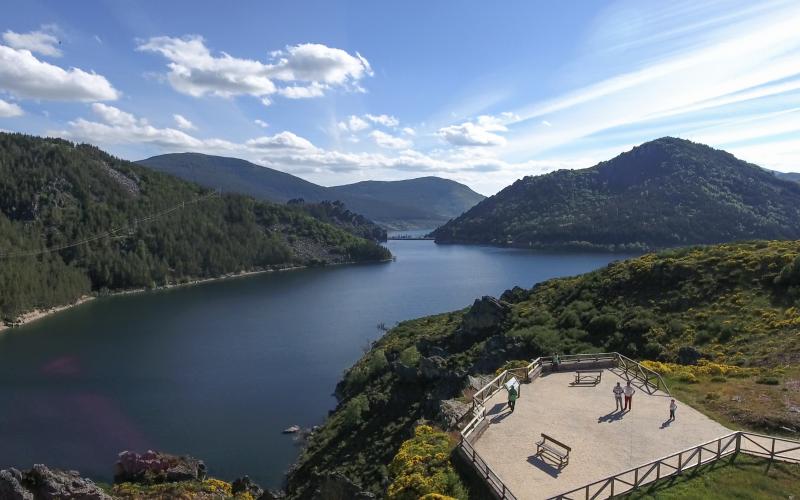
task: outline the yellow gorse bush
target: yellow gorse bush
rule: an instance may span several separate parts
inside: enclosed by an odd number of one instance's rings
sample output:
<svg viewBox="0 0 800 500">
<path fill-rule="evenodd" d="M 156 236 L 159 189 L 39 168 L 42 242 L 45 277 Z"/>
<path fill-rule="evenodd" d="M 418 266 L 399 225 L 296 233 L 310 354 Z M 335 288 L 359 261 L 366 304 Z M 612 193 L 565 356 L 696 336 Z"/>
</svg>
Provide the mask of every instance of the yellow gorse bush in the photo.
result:
<svg viewBox="0 0 800 500">
<path fill-rule="evenodd" d="M 672 363 L 667 363 L 646 360 L 641 362 L 641 365 L 664 376 L 676 376 L 690 382 L 696 381 L 696 377 L 701 376 L 746 376 L 754 374 L 758 371 L 752 368 L 748 368 L 711 362 L 707 360 L 701 359 L 697 365 L 683 365 Z"/>
<path fill-rule="evenodd" d="M 451 498 L 440 494 L 449 488 L 450 479 L 454 472 L 449 460 L 452 443 L 449 435 L 428 425 L 421 425 L 416 428 L 414 437 L 403 443 L 389 466 L 389 472 L 393 482 L 388 486 L 387 497 L 392 500 L 416 500 L 423 497 L 430 500 Z"/>
</svg>

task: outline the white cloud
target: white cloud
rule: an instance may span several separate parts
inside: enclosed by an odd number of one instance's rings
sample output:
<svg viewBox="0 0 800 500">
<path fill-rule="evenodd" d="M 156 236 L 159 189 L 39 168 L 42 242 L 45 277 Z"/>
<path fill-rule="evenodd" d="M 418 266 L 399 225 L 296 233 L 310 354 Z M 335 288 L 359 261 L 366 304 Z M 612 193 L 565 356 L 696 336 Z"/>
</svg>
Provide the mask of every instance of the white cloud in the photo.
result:
<svg viewBox="0 0 800 500">
<path fill-rule="evenodd" d="M 506 139 L 497 133 L 509 131 L 502 121 L 499 117 L 487 115 L 481 115 L 474 121 L 465 122 L 459 125 L 453 125 L 439 129 L 436 134 L 452 145 L 461 146 L 501 146 L 506 144 Z"/>
<path fill-rule="evenodd" d="M 197 127 L 189 120 L 183 116 L 179 114 L 173 114 L 173 118 L 179 128 L 186 130 L 196 130 Z"/>
<path fill-rule="evenodd" d="M 402 130 L 402 131 L 405 135 L 414 136 L 416 135 L 416 133 L 414 129 L 410 127 L 404 127 Z"/>
<path fill-rule="evenodd" d="M 85 101 L 114 100 L 118 98 L 119 94 L 105 77 L 76 68 L 66 70 L 38 59 L 28 50 L 0 45 L 0 88 L 24 98 L 71 101 Z"/>
<path fill-rule="evenodd" d="M 373 123 L 383 125 L 383 126 L 393 128 L 399 126 L 399 121 L 394 116 L 390 116 L 385 114 L 377 115 L 367 114 L 363 116 Z"/>
<path fill-rule="evenodd" d="M 542 120 L 541 123 L 543 125 L 547 127 L 552 127 L 552 123 L 546 120 Z"/>
<path fill-rule="evenodd" d="M 316 150 L 315 146 L 308 140 L 288 131 L 284 131 L 272 136 L 266 136 L 260 137 L 246 141 L 246 145 L 252 148 L 260 150 L 266 149 L 267 150 Z"/>
<path fill-rule="evenodd" d="M 394 136 L 378 130 L 373 130 L 369 135 L 378 146 L 386 148 L 397 149 L 406 149 L 412 146 L 411 141 Z"/>
<path fill-rule="evenodd" d="M 355 115 L 351 115 L 346 121 L 342 121 L 337 124 L 338 128 L 343 131 L 358 132 L 369 128 L 370 126 L 365 120 Z"/>
<path fill-rule="evenodd" d="M 171 128 L 158 128 L 150 125 L 146 119 L 136 117 L 130 113 L 121 110 L 115 107 L 99 103 L 93 103 L 92 110 L 101 121 L 93 121 L 80 118 L 69 122 L 70 130 L 57 131 L 52 134 L 80 139 L 102 144 L 153 144 L 168 150 L 233 149 L 233 144 L 218 139 L 204 140 L 198 139 L 182 131 Z"/>
<path fill-rule="evenodd" d="M 0 99 L 0 117 L 4 118 L 15 117 L 20 116 L 24 114 L 23 110 L 17 105 Z"/>
<path fill-rule="evenodd" d="M 363 78 L 373 74 L 368 61 L 357 53 L 353 56 L 343 50 L 319 44 L 302 44 L 271 52 L 269 62 L 234 57 L 226 53 L 215 55 L 207 48 L 202 37 L 195 35 L 179 38 L 163 36 L 152 38 L 138 45 L 137 50 L 158 53 L 169 61 L 167 78 L 173 88 L 179 92 L 197 97 L 209 94 L 225 97 L 240 95 L 250 95 L 260 97 L 265 105 L 272 103 L 266 96 L 277 94 L 292 99 L 320 97 L 330 88 L 338 87 L 350 90 L 362 90 L 357 83 Z M 281 87 L 276 82 L 290 84 Z"/>
<path fill-rule="evenodd" d="M 45 26 L 43 29 L 26 33 L 18 33 L 8 30 L 3 33 L 2 37 L 5 44 L 14 49 L 27 50 L 34 53 L 38 53 L 45 56 L 58 57 L 62 56 L 62 51 L 58 48 L 59 42 L 58 38 L 52 33 L 53 29 Z"/>
<path fill-rule="evenodd" d="M 260 127 L 265 128 L 269 127 L 269 124 L 266 122 L 260 119 L 256 119 L 255 118 L 254 123 Z"/>
</svg>

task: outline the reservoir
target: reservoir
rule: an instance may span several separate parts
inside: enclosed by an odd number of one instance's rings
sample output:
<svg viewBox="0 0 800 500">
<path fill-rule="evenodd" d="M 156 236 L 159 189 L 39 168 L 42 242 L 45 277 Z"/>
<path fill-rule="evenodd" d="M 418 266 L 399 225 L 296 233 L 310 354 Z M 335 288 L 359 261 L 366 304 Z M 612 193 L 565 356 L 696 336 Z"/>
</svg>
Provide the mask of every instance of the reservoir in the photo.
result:
<svg viewBox="0 0 800 500">
<path fill-rule="evenodd" d="M 276 488 L 300 450 L 297 444 L 280 430 L 295 424 L 305 427 L 321 424 L 335 403 L 332 393 L 342 374 L 381 333 L 377 325 L 391 326 L 401 320 L 468 307 L 477 296 L 496 295 L 516 285 L 527 287 L 545 279 L 587 272 L 627 256 L 618 254 L 546 253 L 478 246 L 437 245 L 430 241 L 389 241 L 388 246 L 397 258 L 395 262 L 322 268 L 263 274 L 175 289 L 103 298 L 0 334 L 0 467 L 28 468 L 35 463 L 75 470 L 98 481 L 111 482 L 116 454 L 124 449 L 142 452 L 148 449 L 195 456 L 206 461 L 210 475 L 229 480 L 247 474 L 264 487 Z"/>
</svg>

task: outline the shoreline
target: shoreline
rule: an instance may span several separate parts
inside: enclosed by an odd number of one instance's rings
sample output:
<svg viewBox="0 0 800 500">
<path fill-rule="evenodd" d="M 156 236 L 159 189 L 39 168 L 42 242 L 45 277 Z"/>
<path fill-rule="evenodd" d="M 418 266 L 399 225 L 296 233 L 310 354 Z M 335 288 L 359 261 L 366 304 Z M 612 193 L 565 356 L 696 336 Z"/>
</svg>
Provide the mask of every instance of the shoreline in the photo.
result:
<svg viewBox="0 0 800 500">
<path fill-rule="evenodd" d="M 323 266 L 290 266 L 272 269 L 251 270 L 225 274 L 221 276 L 191 280 L 184 283 L 172 283 L 152 288 L 125 289 L 102 294 L 94 293 L 82 296 L 73 303 L 57 306 L 47 309 L 34 309 L 22 314 L 11 324 L 0 322 L 0 334 L 13 329 L 24 326 L 38 320 L 79 306 L 98 298 L 161 291 L 177 288 L 195 286 L 218 281 L 249 277 L 261 274 L 294 271 L 308 269 L 315 267 L 327 267 L 367 263 L 380 263 L 391 262 L 391 259 L 377 261 L 365 262 L 358 262 L 352 261 L 327 264 Z"/>
</svg>

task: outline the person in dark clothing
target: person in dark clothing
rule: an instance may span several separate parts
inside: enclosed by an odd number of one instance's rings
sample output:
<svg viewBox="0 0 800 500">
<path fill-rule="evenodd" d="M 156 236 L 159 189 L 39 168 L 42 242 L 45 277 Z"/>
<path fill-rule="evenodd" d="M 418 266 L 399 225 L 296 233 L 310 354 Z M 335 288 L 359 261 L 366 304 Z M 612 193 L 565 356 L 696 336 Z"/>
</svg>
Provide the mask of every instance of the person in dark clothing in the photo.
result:
<svg viewBox="0 0 800 500">
<path fill-rule="evenodd" d="M 508 405 L 512 413 L 514 411 L 515 407 L 515 403 L 518 397 L 518 393 L 516 389 L 512 386 L 508 391 Z"/>
</svg>

